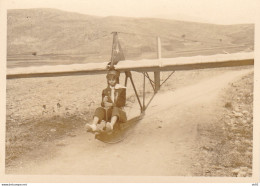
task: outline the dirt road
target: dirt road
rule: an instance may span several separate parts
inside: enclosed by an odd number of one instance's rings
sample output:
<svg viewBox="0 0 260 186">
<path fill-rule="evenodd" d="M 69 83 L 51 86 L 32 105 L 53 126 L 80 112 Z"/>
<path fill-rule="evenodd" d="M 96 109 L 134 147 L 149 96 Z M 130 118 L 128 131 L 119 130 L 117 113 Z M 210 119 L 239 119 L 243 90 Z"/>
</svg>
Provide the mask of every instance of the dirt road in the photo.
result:
<svg viewBox="0 0 260 186">
<path fill-rule="evenodd" d="M 50 149 L 46 155 L 41 152 L 24 158 L 21 164 L 14 169 L 10 167 L 6 172 L 12 172 L 12 174 L 50 174 L 91 175 L 122 175 L 176 176 L 193 176 L 198 174 L 204 168 L 197 164 L 199 151 L 197 139 L 200 134 L 198 128 L 201 123 L 212 123 L 216 122 L 223 112 L 223 103 L 221 97 L 224 88 L 231 82 L 238 79 L 244 75 L 254 70 L 251 69 L 240 70 L 227 72 L 220 75 L 209 78 L 191 86 L 187 86 L 174 91 L 170 91 L 163 93 L 158 93 L 150 105 L 143 120 L 136 125 L 123 142 L 115 144 L 106 144 L 94 139 L 94 135 L 87 133 L 81 133 L 76 136 L 63 139 L 57 144 L 50 145 L 44 149 Z"/>
</svg>

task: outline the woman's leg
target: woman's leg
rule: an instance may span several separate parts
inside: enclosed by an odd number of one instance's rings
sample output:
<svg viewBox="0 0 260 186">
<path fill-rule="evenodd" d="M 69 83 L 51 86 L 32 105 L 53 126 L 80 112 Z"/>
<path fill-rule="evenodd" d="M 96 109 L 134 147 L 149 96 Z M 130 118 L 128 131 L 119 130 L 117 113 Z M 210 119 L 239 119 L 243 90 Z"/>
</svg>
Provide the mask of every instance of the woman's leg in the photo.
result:
<svg viewBox="0 0 260 186">
<path fill-rule="evenodd" d="M 97 124 L 104 119 L 105 119 L 105 116 L 106 112 L 104 108 L 102 107 L 98 107 L 95 111 L 93 120 L 93 124 Z"/>
<path fill-rule="evenodd" d="M 96 125 L 97 123 L 98 125 L 99 119 L 100 121 L 99 117 L 95 116 L 94 116 L 92 124 Z"/>
<path fill-rule="evenodd" d="M 118 116 L 113 116 L 112 115 L 111 120 L 110 122 L 107 122 L 106 126 L 106 130 L 109 131 L 113 130 L 114 126 L 118 120 Z"/>
<path fill-rule="evenodd" d="M 112 112 L 111 121 L 108 125 L 108 127 L 109 129 L 107 130 L 113 130 L 114 126 L 118 121 L 122 122 L 126 122 L 126 116 L 125 112 L 121 109 L 117 107 L 113 107 Z"/>
<path fill-rule="evenodd" d="M 112 116 L 110 124 L 111 124 L 112 128 L 112 130 L 114 126 L 118 120 L 118 116 Z"/>
<path fill-rule="evenodd" d="M 97 125 L 103 118 L 104 120 L 105 114 L 105 109 L 101 107 L 100 107 L 96 109 L 93 119 L 92 124 L 86 124 L 85 126 L 88 132 L 89 131 L 97 131 Z"/>
</svg>

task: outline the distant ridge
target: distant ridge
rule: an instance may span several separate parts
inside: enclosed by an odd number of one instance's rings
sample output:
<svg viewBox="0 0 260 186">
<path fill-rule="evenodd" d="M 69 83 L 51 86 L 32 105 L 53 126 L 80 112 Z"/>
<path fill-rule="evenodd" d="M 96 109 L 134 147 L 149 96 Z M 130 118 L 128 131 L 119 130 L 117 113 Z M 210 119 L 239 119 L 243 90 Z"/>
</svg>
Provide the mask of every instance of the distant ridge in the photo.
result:
<svg viewBox="0 0 260 186">
<path fill-rule="evenodd" d="M 116 31 L 123 32 L 120 37 L 123 46 L 128 49 L 129 55 L 139 52 L 154 52 L 156 49 L 154 36 L 158 36 L 162 37 L 162 48 L 167 52 L 183 50 L 190 50 L 204 48 L 241 45 L 245 45 L 250 48 L 253 48 L 254 42 L 254 24 L 224 25 L 219 25 L 171 20 L 167 19 L 119 17 L 116 16 L 102 17 L 86 15 L 72 12 L 68 12 L 55 9 L 17 9 L 15 10 L 8 10 L 7 33 L 7 49 L 8 55 L 29 54 L 45 55 L 58 54 L 83 55 L 109 56 L 111 51 L 112 36 L 111 32 Z M 143 35 L 149 35 L 152 37 L 146 37 Z M 124 33 L 133 33 L 131 34 L 125 34 Z"/>
</svg>

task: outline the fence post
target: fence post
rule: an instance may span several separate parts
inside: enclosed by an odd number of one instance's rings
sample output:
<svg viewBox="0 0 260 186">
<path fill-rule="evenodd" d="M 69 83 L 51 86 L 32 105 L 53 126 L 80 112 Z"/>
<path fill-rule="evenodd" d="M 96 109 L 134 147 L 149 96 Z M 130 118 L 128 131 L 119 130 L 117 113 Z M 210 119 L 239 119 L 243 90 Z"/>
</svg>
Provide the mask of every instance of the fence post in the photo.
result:
<svg viewBox="0 0 260 186">
<path fill-rule="evenodd" d="M 154 71 L 154 79 L 155 89 L 155 93 L 157 93 L 159 91 L 160 87 L 160 71 Z M 157 37 L 157 58 L 160 59 L 161 57 L 161 42 L 160 37 Z"/>
</svg>

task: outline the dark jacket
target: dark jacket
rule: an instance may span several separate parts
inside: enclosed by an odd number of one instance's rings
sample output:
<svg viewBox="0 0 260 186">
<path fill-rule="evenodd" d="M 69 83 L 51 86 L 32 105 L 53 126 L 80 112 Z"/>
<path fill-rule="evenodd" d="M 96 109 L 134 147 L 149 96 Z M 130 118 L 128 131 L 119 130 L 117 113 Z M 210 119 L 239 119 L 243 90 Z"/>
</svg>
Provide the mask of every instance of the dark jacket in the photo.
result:
<svg viewBox="0 0 260 186">
<path fill-rule="evenodd" d="M 121 88 L 122 86 L 119 88 L 117 88 L 117 85 L 114 92 L 114 96 L 115 102 L 113 103 L 111 97 L 111 89 L 108 85 L 108 87 L 102 91 L 102 99 L 101 106 L 104 107 L 104 104 L 103 99 L 106 95 L 108 98 L 108 102 L 112 103 L 114 107 L 118 107 L 120 108 L 125 106 L 126 102 L 126 88 Z"/>
</svg>

